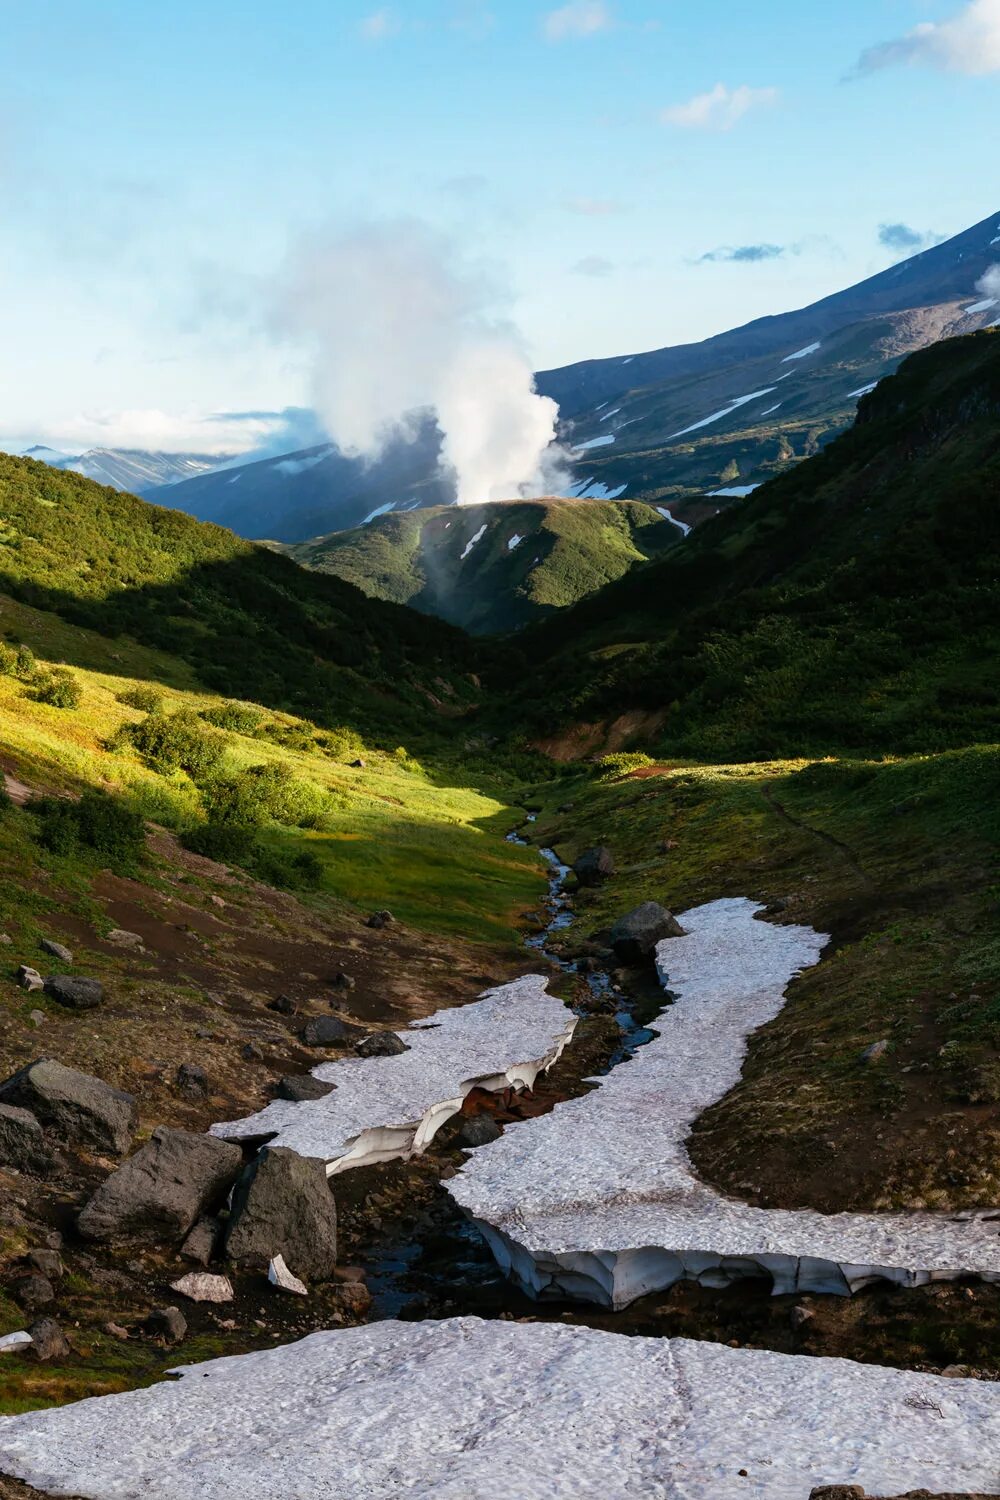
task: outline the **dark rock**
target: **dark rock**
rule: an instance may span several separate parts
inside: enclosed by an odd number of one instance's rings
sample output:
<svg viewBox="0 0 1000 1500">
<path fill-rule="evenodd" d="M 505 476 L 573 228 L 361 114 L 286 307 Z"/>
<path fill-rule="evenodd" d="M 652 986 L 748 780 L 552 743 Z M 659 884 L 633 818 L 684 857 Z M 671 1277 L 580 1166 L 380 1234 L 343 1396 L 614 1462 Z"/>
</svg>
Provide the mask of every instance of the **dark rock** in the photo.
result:
<svg viewBox="0 0 1000 1500">
<path fill-rule="evenodd" d="M 180 1252 L 182 1257 L 202 1266 L 207 1266 L 213 1258 L 221 1240 L 222 1223 L 217 1217 L 204 1216 L 198 1220 L 185 1239 Z"/>
<path fill-rule="evenodd" d="M 348 763 L 351 768 L 366 768 L 366 761 L 362 758 L 358 758 Z"/>
<path fill-rule="evenodd" d="M 55 1301 L 56 1293 L 51 1281 L 44 1275 L 36 1271 L 29 1271 L 12 1279 L 9 1286 L 12 1294 L 21 1306 L 30 1309 L 43 1306 Z"/>
<path fill-rule="evenodd" d="M 43 1317 L 32 1323 L 27 1330 L 33 1342 L 28 1352 L 40 1361 L 67 1358 L 71 1353 L 71 1348 L 58 1324 L 51 1318 Z"/>
<path fill-rule="evenodd" d="M 73 965 L 74 957 L 72 951 L 64 945 L 56 941 L 48 939 L 42 939 L 39 945 L 41 949 L 49 955 L 69 965 Z"/>
<path fill-rule="evenodd" d="M 241 1056 L 244 1060 L 251 1061 L 262 1061 L 264 1055 L 260 1046 L 256 1043 L 252 1042 L 247 1042 L 241 1049 Z"/>
<path fill-rule="evenodd" d="M 42 1168 L 48 1161 L 42 1129 L 37 1119 L 27 1110 L 12 1105 L 0 1104 L 0 1166 L 28 1172 Z"/>
<path fill-rule="evenodd" d="M 465 1120 L 459 1132 L 459 1143 L 465 1147 L 476 1148 L 489 1144 L 500 1138 L 502 1132 L 494 1119 L 489 1114 L 479 1114 Z"/>
<path fill-rule="evenodd" d="M 587 887 L 595 886 L 614 875 L 616 867 L 612 853 L 606 846 L 597 846 L 583 852 L 574 863 L 572 869 L 580 885 Z"/>
<path fill-rule="evenodd" d="M 18 968 L 15 978 L 17 983 L 21 988 L 31 992 L 44 989 L 44 981 L 41 975 L 35 968 L 22 964 Z"/>
<path fill-rule="evenodd" d="M 224 1196 L 240 1170 L 243 1155 L 237 1146 L 210 1136 L 162 1127 L 155 1130 L 150 1140 L 100 1185 L 77 1219 L 79 1232 L 86 1238 L 101 1241 L 125 1239 L 151 1243 L 180 1241 L 202 1215 Z"/>
<path fill-rule="evenodd" d="M 386 1031 L 371 1034 L 355 1044 L 355 1052 L 361 1057 L 367 1058 L 396 1056 L 406 1052 L 410 1049 L 395 1032 Z"/>
<path fill-rule="evenodd" d="M 183 1063 L 177 1068 L 176 1079 L 177 1087 L 182 1096 L 192 1101 L 200 1100 L 206 1098 L 209 1093 L 209 1080 L 203 1068 L 192 1063 Z"/>
<path fill-rule="evenodd" d="M 145 1329 L 151 1335 L 172 1344 L 181 1342 L 187 1333 L 187 1321 L 180 1309 L 172 1306 L 152 1310 L 145 1322 Z"/>
<path fill-rule="evenodd" d="M 301 1033 L 301 1038 L 305 1045 L 312 1047 L 343 1047 L 348 1045 L 357 1033 L 357 1028 L 351 1027 L 336 1017 L 327 1016 L 312 1019 L 306 1024 Z"/>
<path fill-rule="evenodd" d="M 292 1016 L 298 1014 L 299 1008 L 298 1002 L 290 997 L 282 994 L 267 1004 L 268 1009 L 281 1015 Z"/>
<path fill-rule="evenodd" d="M 295 1076 L 291 1075 L 281 1079 L 276 1086 L 276 1097 L 294 1102 L 301 1102 L 323 1098 L 335 1089 L 336 1085 L 308 1075 Z"/>
<path fill-rule="evenodd" d="M 334 976 L 330 983 L 331 987 L 340 994 L 353 992 L 356 986 L 356 980 L 345 972 L 341 972 Z"/>
<path fill-rule="evenodd" d="M 394 917 L 391 911 L 383 909 L 372 914 L 366 921 L 366 926 L 372 929 L 379 930 L 383 929 L 394 922 Z"/>
<path fill-rule="evenodd" d="M 871 1065 L 882 1060 L 889 1051 L 889 1042 L 883 1039 L 874 1043 L 862 1051 L 859 1055 L 859 1061 L 867 1065 Z"/>
<path fill-rule="evenodd" d="M 64 1276 L 64 1266 L 60 1255 L 57 1249 L 43 1248 L 36 1248 L 29 1251 L 26 1258 L 31 1268 L 54 1282 L 59 1281 Z"/>
<path fill-rule="evenodd" d="M 861 1486 L 847 1485 L 838 1485 L 836 1486 L 823 1486 L 815 1488 L 810 1492 L 810 1500 L 866 1500 L 866 1492 Z"/>
<path fill-rule="evenodd" d="M 783 898 L 776 898 L 767 904 L 765 908 L 765 914 L 770 916 L 783 914 L 788 908 L 789 902 Z"/>
<path fill-rule="evenodd" d="M 354 1317 L 362 1317 L 370 1310 L 373 1299 L 371 1293 L 363 1282 L 355 1281 L 343 1284 L 338 1293 L 338 1301 L 345 1310 Z"/>
<path fill-rule="evenodd" d="M 331 1279 L 336 1265 L 336 1207 L 321 1160 L 302 1157 L 287 1148 L 268 1147 L 246 1168 L 234 1192 L 226 1237 L 226 1254 L 236 1263 L 266 1270 L 272 1258 L 280 1254 L 294 1275 L 318 1281 Z"/>
<path fill-rule="evenodd" d="M 63 975 L 47 976 L 44 982 L 45 993 L 60 1004 L 74 1010 L 85 1011 L 97 1008 L 103 1002 L 103 987 L 99 980 L 79 976 Z"/>
<path fill-rule="evenodd" d="M 617 957 L 622 963 L 638 965 L 650 960 L 659 941 L 670 937 L 683 936 L 683 930 L 672 914 L 660 904 L 651 901 L 642 904 L 615 923 L 611 930 L 611 942 Z"/>
<path fill-rule="evenodd" d="M 75 1146 L 82 1146 L 121 1156 L 129 1149 L 138 1123 L 136 1101 L 133 1095 L 118 1090 L 96 1078 L 66 1067 L 52 1059 L 40 1059 L 22 1069 L 0 1085 L 0 1102 L 26 1108 L 59 1139 Z"/>
</svg>

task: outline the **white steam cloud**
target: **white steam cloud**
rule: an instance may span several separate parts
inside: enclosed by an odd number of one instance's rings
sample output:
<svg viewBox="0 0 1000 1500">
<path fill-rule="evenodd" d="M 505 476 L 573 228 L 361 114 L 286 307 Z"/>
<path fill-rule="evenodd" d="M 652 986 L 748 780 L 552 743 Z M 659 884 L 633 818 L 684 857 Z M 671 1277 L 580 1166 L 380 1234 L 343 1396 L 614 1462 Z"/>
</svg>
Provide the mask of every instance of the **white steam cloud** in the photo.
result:
<svg viewBox="0 0 1000 1500">
<path fill-rule="evenodd" d="M 994 264 L 988 268 L 976 284 L 976 288 L 984 297 L 1000 299 L 1000 264 Z"/>
<path fill-rule="evenodd" d="M 536 393 L 531 364 L 517 330 L 496 312 L 498 294 L 485 272 L 459 264 L 449 242 L 418 221 L 408 221 L 362 226 L 344 234 L 314 237 L 300 245 L 288 264 L 279 295 L 278 317 L 283 330 L 306 344 L 312 358 L 315 407 L 332 440 L 345 452 L 374 458 L 392 439 L 417 437 L 423 415 L 432 409 L 442 434 L 442 464 L 453 473 L 460 504 L 551 493 L 560 451 L 552 447 L 558 410 L 555 402 Z"/>
</svg>

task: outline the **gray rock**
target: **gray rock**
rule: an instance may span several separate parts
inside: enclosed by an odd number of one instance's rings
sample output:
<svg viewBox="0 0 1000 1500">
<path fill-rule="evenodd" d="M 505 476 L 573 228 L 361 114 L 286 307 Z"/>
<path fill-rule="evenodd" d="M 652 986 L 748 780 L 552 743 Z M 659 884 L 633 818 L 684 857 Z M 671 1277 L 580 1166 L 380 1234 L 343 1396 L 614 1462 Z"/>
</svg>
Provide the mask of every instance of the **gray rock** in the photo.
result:
<svg viewBox="0 0 1000 1500">
<path fill-rule="evenodd" d="M 0 933 L 0 946 L 13 946 L 13 939 L 11 935 L 5 932 Z"/>
<path fill-rule="evenodd" d="M 302 1030 L 301 1038 L 305 1045 L 312 1047 L 343 1047 L 348 1045 L 357 1031 L 336 1017 L 327 1016 L 311 1019 Z"/>
<path fill-rule="evenodd" d="M 42 1129 L 37 1119 L 29 1111 L 12 1105 L 0 1104 L 0 1166 L 28 1172 L 42 1168 L 48 1160 Z"/>
<path fill-rule="evenodd" d="M 186 1098 L 193 1101 L 206 1098 L 209 1093 L 209 1081 L 206 1073 L 200 1066 L 190 1063 L 183 1063 L 177 1068 L 176 1081 L 179 1092 Z"/>
<path fill-rule="evenodd" d="M 259 1061 L 263 1060 L 263 1051 L 259 1044 L 252 1042 L 247 1042 L 242 1047 L 240 1053 L 242 1059 L 249 1061 Z"/>
<path fill-rule="evenodd" d="M 355 1051 L 358 1056 L 367 1058 L 396 1056 L 406 1052 L 410 1049 L 395 1032 L 386 1031 L 373 1033 L 355 1044 Z"/>
<path fill-rule="evenodd" d="M 14 1297 L 22 1307 L 32 1309 L 43 1306 L 54 1301 L 56 1296 L 55 1288 L 47 1277 L 36 1271 L 28 1271 L 16 1277 L 10 1283 L 10 1289 Z"/>
<path fill-rule="evenodd" d="M 349 993 L 356 988 L 356 982 L 353 977 L 344 972 L 339 972 L 330 982 L 331 987 L 339 993 Z"/>
<path fill-rule="evenodd" d="M 595 886 L 614 875 L 616 867 L 612 852 L 605 846 L 596 846 L 583 852 L 573 864 L 572 869 L 580 885 L 588 887 Z"/>
<path fill-rule="evenodd" d="M 41 975 L 35 968 L 22 964 L 18 968 L 15 978 L 17 983 L 21 988 L 31 992 L 42 990 L 44 986 L 44 981 Z"/>
<path fill-rule="evenodd" d="M 106 935 L 105 941 L 112 945 L 133 951 L 142 951 L 144 946 L 141 935 L 124 929 L 114 929 Z"/>
<path fill-rule="evenodd" d="M 197 1220 L 223 1198 L 240 1170 L 243 1156 L 236 1145 L 205 1135 L 161 1127 L 154 1131 L 150 1140 L 100 1185 L 77 1219 L 79 1232 L 86 1238 L 101 1241 L 125 1239 L 149 1243 L 183 1240 Z"/>
<path fill-rule="evenodd" d="M 79 976 L 61 975 L 47 976 L 44 982 L 44 990 L 50 997 L 68 1008 L 83 1011 L 97 1008 L 103 1001 L 103 987 L 99 980 Z"/>
<path fill-rule="evenodd" d="M 295 1076 L 291 1075 L 281 1079 L 276 1087 L 276 1094 L 278 1098 L 295 1102 L 302 1102 L 323 1098 L 335 1089 L 336 1085 L 308 1075 Z"/>
<path fill-rule="evenodd" d="M 190 1272 L 171 1285 L 171 1289 L 196 1302 L 217 1303 L 226 1303 L 234 1300 L 234 1294 L 232 1285 L 227 1276 L 210 1274 L 206 1272 Z"/>
<path fill-rule="evenodd" d="M 73 952 L 64 945 L 56 941 L 48 939 L 42 939 L 39 945 L 44 952 L 71 966 L 74 960 Z"/>
<path fill-rule="evenodd" d="M 205 1216 L 198 1220 L 185 1239 L 180 1252 L 182 1257 L 202 1266 L 207 1266 L 213 1258 L 220 1243 L 222 1227 L 221 1221 L 215 1216 Z"/>
<path fill-rule="evenodd" d="M 51 1318 L 43 1317 L 32 1323 L 28 1330 L 32 1340 L 32 1345 L 29 1351 L 38 1361 L 67 1358 L 71 1353 L 71 1348 L 58 1324 Z"/>
<path fill-rule="evenodd" d="M 45 1012 L 36 1009 L 29 1012 L 29 1020 L 36 1029 L 44 1025 L 46 1018 Z"/>
<path fill-rule="evenodd" d="M 145 1322 L 145 1328 L 148 1333 L 171 1344 L 179 1343 L 187 1334 L 187 1321 L 179 1308 L 171 1306 L 152 1310 Z"/>
<path fill-rule="evenodd" d="M 877 1063 L 885 1057 L 889 1050 L 889 1042 L 883 1039 L 874 1043 L 862 1051 L 859 1055 L 859 1061 L 866 1065 Z"/>
<path fill-rule="evenodd" d="M 36 1248 L 29 1251 L 26 1257 L 29 1264 L 33 1269 L 54 1282 L 60 1281 L 64 1274 L 64 1266 L 58 1250 L 47 1248 Z"/>
<path fill-rule="evenodd" d="M 336 1266 L 336 1210 L 322 1160 L 301 1157 L 287 1148 L 266 1147 L 245 1170 L 234 1192 L 226 1239 L 226 1254 L 236 1263 L 266 1270 L 273 1258 L 280 1254 L 296 1273 L 315 1281 L 331 1280 Z"/>
<path fill-rule="evenodd" d="M 500 1138 L 502 1132 L 494 1119 L 489 1114 L 480 1114 L 466 1119 L 459 1132 L 459 1143 L 465 1147 L 476 1148 L 489 1144 Z"/>
<path fill-rule="evenodd" d="M 366 924 L 369 928 L 376 930 L 380 930 L 393 923 L 395 919 L 391 911 L 383 909 L 374 913 L 367 919 Z"/>
<path fill-rule="evenodd" d="M 617 957 L 622 963 L 638 965 L 648 961 L 653 955 L 657 943 L 667 938 L 685 935 L 672 913 L 659 904 L 651 901 L 642 904 L 619 920 L 611 929 L 611 943 Z"/>
<path fill-rule="evenodd" d="M 138 1124 L 136 1101 L 133 1095 L 116 1089 L 96 1078 L 66 1067 L 51 1059 L 41 1059 L 24 1067 L 0 1085 L 0 1102 L 28 1109 L 56 1138 L 74 1146 L 81 1146 L 123 1156 L 131 1144 Z"/>
<path fill-rule="evenodd" d="M 268 1004 L 267 1009 L 282 1015 L 291 1016 L 297 1015 L 299 1008 L 298 1002 L 290 997 L 282 994 L 278 996 Z"/>
</svg>

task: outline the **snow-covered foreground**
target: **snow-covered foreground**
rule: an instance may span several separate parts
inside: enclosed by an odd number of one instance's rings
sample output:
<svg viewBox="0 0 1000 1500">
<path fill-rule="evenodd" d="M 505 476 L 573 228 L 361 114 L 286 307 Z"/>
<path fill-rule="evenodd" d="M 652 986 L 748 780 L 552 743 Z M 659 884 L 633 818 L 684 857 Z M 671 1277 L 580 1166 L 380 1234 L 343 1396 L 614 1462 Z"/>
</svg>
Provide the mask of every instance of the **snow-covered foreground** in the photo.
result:
<svg viewBox="0 0 1000 1500">
<path fill-rule="evenodd" d="M 472 1088 L 532 1087 L 538 1074 L 556 1062 L 572 1035 L 578 1020 L 561 1002 L 547 993 L 545 977 L 533 974 L 491 991 L 470 1005 L 439 1012 L 397 1033 L 410 1050 L 394 1056 L 342 1058 L 313 1069 L 315 1077 L 336 1085 L 334 1091 L 321 1099 L 300 1103 L 278 1100 L 244 1120 L 213 1125 L 211 1134 L 236 1140 L 274 1134 L 274 1143 L 327 1162 L 330 1175 L 349 1168 L 423 1152 L 444 1122 L 456 1113 Z"/>
<path fill-rule="evenodd" d="M 969 1380 L 952 1380 L 823 1358 L 808 1359 L 688 1341 L 630 1338 L 576 1327 L 459 1320 L 419 1324 L 389 1322 L 311 1337 L 283 1348 L 186 1367 L 178 1381 L 0 1421 L 0 1468 L 49 1493 L 70 1493 L 86 1500 L 325 1500 L 493 1500 L 500 1494 L 535 1500 L 806 1500 L 814 1484 L 852 1482 L 883 1496 L 916 1486 L 964 1492 L 1000 1489 L 1000 1386 Z"/>
<path fill-rule="evenodd" d="M 746 899 L 725 899 L 697 908 L 679 918 L 688 935 L 659 944 L 657 958 L 662 981 L 679 999 L 655 1023 L 660 1035 L 583 1097 L 561 1104 L 550 1115 L 520 1125 L 469 1161 L 447 1187 L 484 1232 L 500 1264 L 534 1295 L 571 1295 L 620 1308 L 642 1295 L 688 1278 L 713 1287 L 750 1275 L 771 1275 L 776 1293 L 804 1290 L 845 1294 L 877 1278 L 911 1286 L 968 1272 L 1000 1281 L 1000 1215 L 839 1214 L 755 1208 L 728 1198 L 696 1176 L 684 1145 L 697 1117 L 738 1082 L 748 1035 L 779 1013 L 789 979 L 817 961 L 827 938 L 809 928 L 777 925 L 755 919 L 760 908 Z"/>
</svg>

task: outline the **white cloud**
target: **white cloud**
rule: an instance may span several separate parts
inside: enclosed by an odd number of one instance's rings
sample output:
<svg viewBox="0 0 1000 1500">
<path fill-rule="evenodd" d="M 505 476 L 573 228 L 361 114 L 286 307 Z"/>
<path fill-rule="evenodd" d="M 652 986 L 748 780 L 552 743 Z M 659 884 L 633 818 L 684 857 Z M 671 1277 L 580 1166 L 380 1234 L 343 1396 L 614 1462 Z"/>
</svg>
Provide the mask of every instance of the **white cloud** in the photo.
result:
<svg viewBox="0 0 1000 1500">
<path fill-rule="evenodd" d="M 365 40 L 376 42 L 386 40 L 398 34 L 401 29 L 401 23 L 390 9 L 383 8 L 366 16 L 360 23 L 359 28 L 360 34 Z"/>
<path fill-rule="evenodd" d="M 1000 264 L 991 265 L 976 284 L 976 289 L 986 297 L 1000 299 Z"/>
<path fill-rule="evenodd" d="M 588 37 L 609 29 L 612 24 L 612 16 L 607 6 L 600 0 L 571 0 L 568 4 L 547 14 L 543 23 L 543 31 L 549 41 L 561 41 L 569 38 Z"/>
<path fill-rule="evenodd" d="M 774 105 L 779 95 L 775 88 L 752 88 L 743 84 L 731 90 L 720 82 L 712 89 L 681 104 L 669 107 L 662 112 L 662 122 L 683 128 L 716 131 L 727 131 L 752 109 Z"/>
<path fill-rule="evenodd" d="M 572 269 L 577 274 L 598 278 L 610 275 L 615 270 L 614 263 L 602 257 L 596 255 L 583 258 L 574 265 Z"/>
<path fill-rule="evenodd" d="M 613 215 L 622 211 L 622 206 L 617 200 L 579 197 L 568 200 L 564 205 L 567 211 L 586 217 L 599 217 Z"/>
<path fill-rule="evenodd" d="M 187 452 L 218 456 L 272 447 L 275 438 L 289 431 L 286 413 L 170 413 L 154 408 L 111 412 L 83 413 L 39 427 L 34 440 L 68 453 L 77 453 L 94 448 L 137 450 L 174 453 Z"/>
<path fill-rule="evenodd" d="M 859 57 L 856 72 L 866 74 L 896 65 L 924 65 L 969 75 L 985 75 L 1000 71 L 1000 0 L 972 0 L 945 22 L 924 22 L 904 35 L 868 49 Z"/>
</svg>

